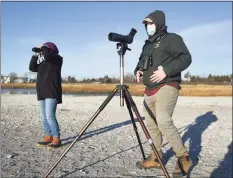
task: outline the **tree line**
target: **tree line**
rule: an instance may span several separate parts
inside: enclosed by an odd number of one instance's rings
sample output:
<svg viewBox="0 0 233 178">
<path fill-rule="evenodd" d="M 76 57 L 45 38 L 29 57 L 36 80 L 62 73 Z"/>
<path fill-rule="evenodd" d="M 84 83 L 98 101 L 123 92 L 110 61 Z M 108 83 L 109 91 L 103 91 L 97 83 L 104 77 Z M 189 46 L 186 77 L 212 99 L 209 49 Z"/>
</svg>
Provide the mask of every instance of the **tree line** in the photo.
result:
<svg viewBox="0 0 233 178">
<path fill-rule="evenodd" d="M 184 74 L 184 79 L 182 79 L 182 83 L 185 84 L 232 84 L 232 74 L 228 75 L 215 75 L 209 74 L 208 77 L 204 77 L 197 75 L 191 75 L 190 71 Z M 87 78 L 80 80 L 76 80 L 75 77 L 68 76 L 68 78 L 63 78 L 63 83 L 119 83 L 121 79 L 113 77 L 110 78 L 107 74 L 106 76 L 98 78 Z M 124 75 L 124 82 L 127 83 L 136 83 L 136 77 L 133 75 L 135 74 L 127 73 L 129 74 Z"/>
<path fill-rule="evenodd" d="M 206 77 L 202 77 L 198 75 L 191 75 L 190 71 L 189 73 L 188 71 L 186 74 L 185 72 L 184 79 L 186 79 L 181 82 L 186 83 L 190 83 L 195 84 L 199 83 L 204 84 L 232 84 L 232 74 L 228 75 L 214 75 L 210 74 Z"/>
<path fill-rule="evenodd" d="M 186 72 L 184 75 L 184 79 L 182 79 L 182 83 L 187 84 L 232 84 L 232 74 L 228 75 L 215 75 L 209 74 L 208 77 L 204 77 L 197 75 L 193 75 L 189 72 Z M 62 78 L 62 83 L 107 83 L 105 84 L 112 83 L 119 83 L 120 81 L 120 79 L 115 77 L 110 77 L 107 75 L 103 76 L 105 77 L 93 78 L 85 78 L 81 80 L 76 79 L 75 76 L 71 76 L 65 77 Z M 124 75 L 124 82 L 127 83 L 136 83 L 136 78 L 133 73 L 128 73 Z M 36 73 L 30 72 L 28 72 L 24 74 L 23 77 L 29 78 L 36 79 Z M 7 75 L 12 79 L 12 81 L 18 77 L 16 73 L 12 72 Z"/>
</svg>

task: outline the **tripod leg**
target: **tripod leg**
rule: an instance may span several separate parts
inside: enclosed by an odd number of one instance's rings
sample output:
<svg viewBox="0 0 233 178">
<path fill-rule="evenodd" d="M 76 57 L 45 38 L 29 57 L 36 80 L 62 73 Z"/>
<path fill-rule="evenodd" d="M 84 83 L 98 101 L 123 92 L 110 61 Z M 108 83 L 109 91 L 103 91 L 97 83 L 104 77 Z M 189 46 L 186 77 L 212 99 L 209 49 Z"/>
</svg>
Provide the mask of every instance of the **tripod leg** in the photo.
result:
<svg viewBox="0 0 233 178">
<path fill-rule="evenodd" d="M 106 106 L 114 96 L 118 90 L 116 87 L 109 95 L 102 104 L 99 108 L 87 123 L 81 130 L 80 132 L 75 139 L 64 152 L 61 156 L 54 164 L 46 174 L 44 177 L 45 178 L 49 177 L 48 176 L 53 170 L 61 160 L 67 153 L 72 147 L 76 142 L 83 134 L 95 119 L 99 114 Z"/>
<path fill-rule="evenodd" d="M 143 158 L 144 161 L 146 159 L 143 149 L 140 138 L 138 132 L 136 124 L 134 118 L 132 111 L 132 109 L 129 101 L 127 97 L 125 97 L 125 99 L 127 107 L 128 110 L 131 118 L 135 133 L 136 133 L 137 138 L 140 148 Z M 124 93 L 125 95 L 125 92 L 123 89 Z"/>
<path fill-rule="evenodd" d="M 166 177 L 166 178 L 170 178 L 170 177 L 163 163 L 162 164 L 162 160 L 153 142 L 145 125 L 138 111 L 137 107 L 130 94 L 126 87 L 124 87 L 125 89 L 124 88 L 125 93 L 125 97 L 127 97 L 132 108 L 135 113 L 135 115 L 136 115 L 143 130 L 147 139 L 148 139 L 149 144 L 151 145 L 152 149 L 154 152 L 159 162 Z"/>
</svg>

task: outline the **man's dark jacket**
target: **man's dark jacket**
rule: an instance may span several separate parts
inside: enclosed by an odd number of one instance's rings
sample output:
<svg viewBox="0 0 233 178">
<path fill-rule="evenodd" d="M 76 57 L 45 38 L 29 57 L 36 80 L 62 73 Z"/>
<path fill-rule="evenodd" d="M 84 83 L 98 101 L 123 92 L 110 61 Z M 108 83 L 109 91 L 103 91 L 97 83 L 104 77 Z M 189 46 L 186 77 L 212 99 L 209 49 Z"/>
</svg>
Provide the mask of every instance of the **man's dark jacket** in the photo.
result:
<svg viewBox="0 0 233 178">
<path fill-rule="evenodd" d="M 37 72 L 37 79 L 36 83 L 37 95 L 37 99 L 39 100 L 43 100 L 47 98 L 54 98 L 57 100 L 57 104 L 63 103 L 62 102 L 62 96 L 61 75 L 61 70 L 63 62 L 63 58 L 60 55 L 56 54 L 48 54 L 50 55 L 46 56 L 44 62 L 37 64 L 38 57 L 34 56 L 32 56 L 29 66 L 29 70 L 33 72 Z"/>
<path fill-rule="evenodd" d="M 152 66 L 149 66 L 148 70 L 143 70 L 143 83 L 147 88 L 148 90 L 152 90 L 157 87 L 161 84 L 172 82 L 176 82 L 181 83 L 181 72 L 189 67 L 192 61 L 191 56 L 181 36 L 177 34 L 173 33 L 168 33 L 167 28 L 165 24 L 165 14 L 161 11 L 157 10 L 149 14 L 146 18 L 149 18 L 155 23 L 156 27 L 156 31 L 155 35 L 149 38 L 145 43 L 137 65 L 134 71 L 134 75 L 139 69 L 139 64 L 141 59 L 142 61 L 144 56 L 151 54 L 152 58 Z M 158 70 L 158 66 L 162 66 L 165 73 L 167 75 L 165 79 L 158 83 L 150 81 L 150 77 L 154 71 Z"/>
</svg>

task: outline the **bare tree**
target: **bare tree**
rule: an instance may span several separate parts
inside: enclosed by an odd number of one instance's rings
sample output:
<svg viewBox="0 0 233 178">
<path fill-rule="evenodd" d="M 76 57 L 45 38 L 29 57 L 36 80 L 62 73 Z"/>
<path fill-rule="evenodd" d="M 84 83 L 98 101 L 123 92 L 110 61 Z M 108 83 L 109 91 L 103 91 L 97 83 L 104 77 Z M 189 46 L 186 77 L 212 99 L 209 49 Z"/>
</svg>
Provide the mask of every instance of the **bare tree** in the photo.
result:
<svg viewBox="0 0 233 178">
<path fill-rule="evenodd" d="M 191 75 L 189 71 L 184 74 L 184 78 L 189 79 L 187 78 L 191 77 Z"/>
<path fill-rule="evenodd" d="M 127 73 L 124 77 L 124 81 L 128 83 L 132 83 L 136 81 L 136 76 L 135 78 L 134 74 L 130 73 Z"/>
<path fill-rule="evenodd" d="M 37 73 L 35 72 L 27 72 L 27 77 L 30 79 L 36 79 L 37 75 Z"/>
<path fill-rule="evenodd" d="M 17 78 L 17 74 L 15 72 L 11 72 L 7 75 L 9 75 L 10 79 L 11 82 L 15 80 Z"/>
<path fill-rule="evenodd" d="M 28 78 L 29 77 L 28 72 L 25 72 L 23 75 L 23 77 Z"/>
</svg>

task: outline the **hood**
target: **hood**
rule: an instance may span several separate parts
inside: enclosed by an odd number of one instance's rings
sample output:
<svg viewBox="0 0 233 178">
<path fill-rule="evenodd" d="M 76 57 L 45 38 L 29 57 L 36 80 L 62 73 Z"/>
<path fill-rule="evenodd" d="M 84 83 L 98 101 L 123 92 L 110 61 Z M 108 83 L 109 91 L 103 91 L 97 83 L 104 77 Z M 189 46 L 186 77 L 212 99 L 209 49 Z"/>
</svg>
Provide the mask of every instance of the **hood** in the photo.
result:
<svg viewBox="0 0 233 178">
<path fill-rule="evenodd" d="M 63 57 L 61 55 L 57 54 L 50 54 L 47 58 L 48 59 L 52 61 L 60 61 L 57 63 L 61 63 L 59 62 L 63 63 Z M 46 57 L 44 58 L 46 59 Z"/>
<path fill-rule="evenodd" d="M 62 56 L 58 54 L 55 54 L 53 55 L 55 59 L 63 60 L 62 59 L 64 58 Z"/>
<path fill-rule="evenodd" d="M 44 45 L 41 47 L 42 53 L 42 55 L 46 58 L 53 58 L 54 60 L 58 59 L 62 59 L 64 57 L 60 56 L 57 52 L 54 52 L 53 49 L 51 49 L 51 47 L 52 46 Z M 53 52 L 50 52 L 50 50 L 52 50 Z"/>
<path fill-rule="evenodd" d="M 47 43 L 44 43 L 42 47 L 46 47 L 52 50 L 55 54 L 59 54 L 59 51 L 57 47 L 54 43 L 50 42 L 45 42 Z"/>
<path fill-rule="evenodd" d="M 167 26 L 165 25 L 166 23 L 166 19 L 165 14 L 164 12 L 160 10 L 157 10 L 151 13 L 147 16 L 146 17 L 143 22 L 146 26 L 146 21 L 152 21 L 156 26 L 156 32 L 153 36 L 149 37 L 149 40 L 152 41 L 156 40 L 159 36 L 162 36 L 166 34 L 167 32 Z"/>
<path fill-rule="evenodd" d="M 55 53 L 51 54 L 51 57 L 55 60 L 63 60 L 63 58 L 60 54 L 56 54 Z"/>
</svg>

